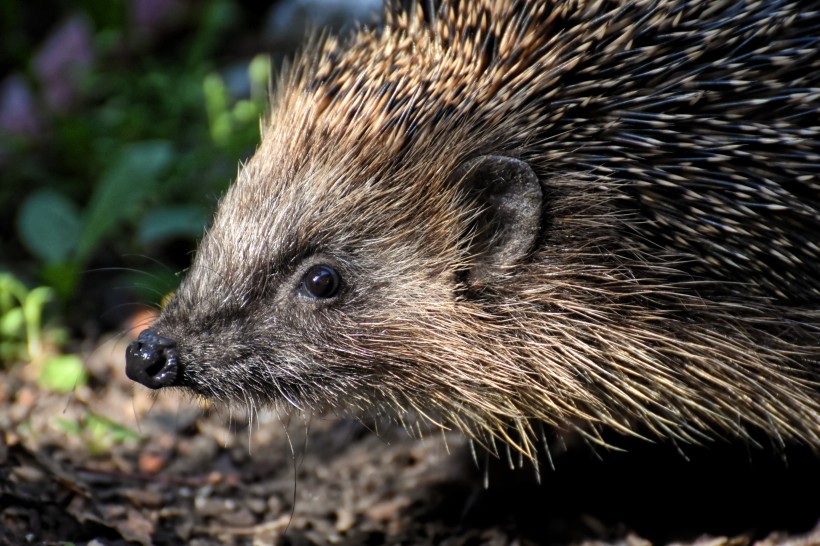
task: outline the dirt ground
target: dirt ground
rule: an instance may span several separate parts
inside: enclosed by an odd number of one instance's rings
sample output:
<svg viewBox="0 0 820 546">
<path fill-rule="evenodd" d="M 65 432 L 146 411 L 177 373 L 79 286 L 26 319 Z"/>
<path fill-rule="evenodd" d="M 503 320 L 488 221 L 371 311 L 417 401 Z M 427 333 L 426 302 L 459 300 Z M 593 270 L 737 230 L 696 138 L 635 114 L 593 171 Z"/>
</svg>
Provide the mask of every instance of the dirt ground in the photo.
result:
<svg viewBox="0 0 820 546">
<path fill-rule="evenodd" d="M 572 439 L 552 442 L 552 463 L 541 460 L 540 485 L 532 464 L 494 460 L 479 451 L 473 457 L 465 440 L 455 433 L 430 433 L 419 439 L 392 427 L 341 419 L 267 413 L 255 416 L 250 429 L 246 415 L 210 411 L 171 391 L 156 397 L 127 380 L 123 370 L 126 339 L 111 339 L 88 351 L 89 383 L 68 395 L 44 392 L 33 378 L 34 371 L 25 365 L 0 373 L 0 545 L 42 544 L 137 545 L 285 544 L 290 545 L 504 545 L 569 544 L 638 546 L 669 543 L 717 546 L 820 545 L 820 461 L 816 454 L 742 447 L 740 451 L 644 445 L 626 453 L 596 450 Z"/>
</svg>

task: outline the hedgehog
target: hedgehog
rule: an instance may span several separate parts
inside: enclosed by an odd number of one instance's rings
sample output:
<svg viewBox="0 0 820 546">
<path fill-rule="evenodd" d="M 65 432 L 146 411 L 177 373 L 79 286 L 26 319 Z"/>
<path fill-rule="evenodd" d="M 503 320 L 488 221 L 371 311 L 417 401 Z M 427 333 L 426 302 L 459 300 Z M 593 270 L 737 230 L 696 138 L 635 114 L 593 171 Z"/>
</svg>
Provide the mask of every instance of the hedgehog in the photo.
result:
<svg viewBox="0 0 820 546">
<path fill-rule="evenodd" d="M 260 145 L 222 199 L 185 278 L 154 324 L 127 347 L 126 370 L 130 378 L 152 389 L 179 388 L 222 405 L 376 415 L 406 424 L 459 430 L 488 450 L 504 444 L 531 458 L 537 454 L 541 427 L 606 443 L 606 434 L 697 444 L 723 440 L 782 446 L 797 444 L 820 450 L 820 1 L 604 0 L 441 0 L 388 6 L 382 27 L 358 29 L 346 38 L 319 36 L 285 69 L 274 90 Z"/>
</svg>

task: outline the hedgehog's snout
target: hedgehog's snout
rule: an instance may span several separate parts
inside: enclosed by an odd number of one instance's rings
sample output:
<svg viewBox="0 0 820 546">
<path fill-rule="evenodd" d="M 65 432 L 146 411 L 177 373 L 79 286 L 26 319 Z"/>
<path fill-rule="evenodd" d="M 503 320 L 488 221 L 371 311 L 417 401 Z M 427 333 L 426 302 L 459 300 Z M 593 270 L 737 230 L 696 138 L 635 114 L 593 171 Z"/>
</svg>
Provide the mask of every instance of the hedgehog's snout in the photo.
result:
<svg viewBox="0 0 820 546">
<path fill-rule="evenodd" d="M 129 344 L 126 350 L 126 374 L 131 379 L 153 389 L 170 386 L 174 383 L 177 378 L 179 369 L 177 354 L 175 349 L 177 344 L 175 340 L 163 337 L 150 329 L 146 329 L 139 335 L 138 339 Z"/>
</svg>

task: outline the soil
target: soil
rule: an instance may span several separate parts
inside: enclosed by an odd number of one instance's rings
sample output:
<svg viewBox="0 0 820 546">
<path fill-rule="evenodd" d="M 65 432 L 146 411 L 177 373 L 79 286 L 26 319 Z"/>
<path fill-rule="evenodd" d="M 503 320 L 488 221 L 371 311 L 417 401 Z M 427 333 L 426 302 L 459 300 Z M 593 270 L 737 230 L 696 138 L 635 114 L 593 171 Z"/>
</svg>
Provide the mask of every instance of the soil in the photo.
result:
<svg viewBox="0 0 820 546">
<path fill-rule="evenodd" d="M 130 382 L 124 375 L 124 350 L 128 340 L 121 337 L 106 340 L 86 353 L 89 383 L 65 395 L 41 389 L 32 364 L 0 372 L 0 545 L 32 544 L 147 545 L 277 544 L 294 545 L 507 545 L 566 544 L 638 546 L 669 543 L 720 546 L 820 545 L 820 460 L 816 454 L 797 449 L 768 449 L 717 442 L 705 448 L 622 442 L 626 452 L 587 445 L 579 437 L 550 438 L 550 456 L 533 464 L 502 453 L 498 459 L 470 446 L 457 432 L 416 431 L 414 435 L 386 423 L 267 411 L 249 418 L 241 411 L 215 411 L 172 391 L 156 395 Z"/>
</svg>

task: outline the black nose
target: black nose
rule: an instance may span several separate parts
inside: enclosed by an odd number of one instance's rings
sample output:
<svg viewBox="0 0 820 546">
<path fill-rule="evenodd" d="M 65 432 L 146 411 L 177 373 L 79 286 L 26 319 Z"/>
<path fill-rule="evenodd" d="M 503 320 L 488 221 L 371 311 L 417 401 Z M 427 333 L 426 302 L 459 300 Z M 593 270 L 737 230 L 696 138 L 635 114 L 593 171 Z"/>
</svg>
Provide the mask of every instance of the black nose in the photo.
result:
<svg viewBox="0 0 820 546">
<path fill-rule="evenodd" d="M 155 389 L 172 385 L 177 377 L 179 365 L 175 349 L 176 341 L 172 339 L 162 337 L 151 330 L 145 330 L 140 333 L 138 339 L 129 344 L 126 350 L 126 373 L 129 378 L 150 388 Z"/>
</svg>

